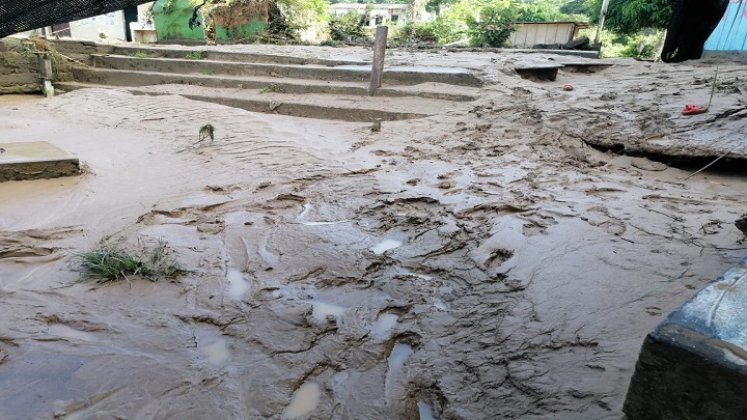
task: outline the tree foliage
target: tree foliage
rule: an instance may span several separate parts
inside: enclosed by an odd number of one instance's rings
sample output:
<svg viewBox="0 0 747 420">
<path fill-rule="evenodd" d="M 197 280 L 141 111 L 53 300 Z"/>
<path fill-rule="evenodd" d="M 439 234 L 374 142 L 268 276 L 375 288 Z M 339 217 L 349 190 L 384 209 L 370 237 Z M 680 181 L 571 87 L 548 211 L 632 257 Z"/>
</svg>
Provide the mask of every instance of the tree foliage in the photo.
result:
<svg viewBox="0 0 747 420">
<path fill-rule="evenodd" d="M 479 13 L 479 19 L 473 15 L 468 15 L 465 20 L 468 30 L 471 45 L 478 46 L 504 47 L 510 36 L 516 29 L 516 22 L 519 15 L 519 10 L 511 1 L 505 0 L 495 1 L 492 4 L 482 8 Z"/>
<path fill-rule="evenodd" d="M 582 13 L 569 13 L 561 10 L 566 2 L 563 0 L 533 0 L 529 1 L 517 2 L 518 15 L 517 20 L 523 22 L 583 21 L 589 19 Z"/>
<path fill-rule="evenodd" d="M 606 26 L 611 29 L 624 34 L 634 34 L 644 29 L 665 29 L 668 25 L 671 17 L 672 11 L 673 0 L 611 0 L 609 6 L 606 18 Z M 601 0 L 597 0 L 598 9 L 601 9 Z"/>
</svg>

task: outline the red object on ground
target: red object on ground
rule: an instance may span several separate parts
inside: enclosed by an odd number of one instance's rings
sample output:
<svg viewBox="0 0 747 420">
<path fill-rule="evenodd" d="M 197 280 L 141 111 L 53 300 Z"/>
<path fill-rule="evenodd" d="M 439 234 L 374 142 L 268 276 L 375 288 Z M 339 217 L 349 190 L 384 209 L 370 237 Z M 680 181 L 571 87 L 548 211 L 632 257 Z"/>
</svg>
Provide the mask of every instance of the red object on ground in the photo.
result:
<svg viewBox="0 0 747 420">
<path fill-rule="evenodd" d="M 574 87 L 570 84 L 564 84 L 563 86 L 563 90 L 566 91 L 570 91 L 574 90 Z"/>
<path fill-rule="evenodd" d="M 694 115 L 701 114 L 707 112 L 707 108 L 692 104 L 686 104 L 683 109 L 682 112 L 683 115 Z"/>
</svg>

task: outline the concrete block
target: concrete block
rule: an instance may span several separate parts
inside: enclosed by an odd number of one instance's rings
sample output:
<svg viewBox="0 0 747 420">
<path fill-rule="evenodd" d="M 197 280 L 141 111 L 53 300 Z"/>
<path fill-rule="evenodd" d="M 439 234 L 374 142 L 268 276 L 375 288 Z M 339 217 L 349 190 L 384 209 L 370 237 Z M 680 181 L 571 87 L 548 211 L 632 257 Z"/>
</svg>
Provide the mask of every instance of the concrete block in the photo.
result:
<svg viewBox="0 0 747 420">
<path fill-rule="evenodd" d="M 645 339 L 627 395 L 624 410 L 629 419 L 744 419 L 747 412 L 747 318 L 747 258 L 700 292 L 692 299 L 673 312 Z"/>
<path fill-rule="evenodd" d="M 80 164 L 78 158 L 46 142 L 27 142 L 25 143 L 10 143 L 0 144 L 0 182 L 8 181 L 50 178 L 78 175 L 80 171 Z"/>
<path fill-rule="evenodd" d="M 539 64 L 532 63 L 534 64 L 519 64 L 514 67 L 515 70 L 522 78 L 537 81 L 552 81 L 556 80 L 559 69 L 564 66 L 560 64 L 555 64 L 543 63 Z"/>
</svg>

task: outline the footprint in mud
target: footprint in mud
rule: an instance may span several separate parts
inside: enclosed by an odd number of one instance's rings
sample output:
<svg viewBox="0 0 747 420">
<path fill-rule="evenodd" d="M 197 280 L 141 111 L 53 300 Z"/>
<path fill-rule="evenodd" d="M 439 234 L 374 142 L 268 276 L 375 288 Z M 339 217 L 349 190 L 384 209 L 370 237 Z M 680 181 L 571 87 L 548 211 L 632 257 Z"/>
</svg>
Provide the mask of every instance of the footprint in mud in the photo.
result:
<svg viewBox="0 0 747 420">
<path fill-rule="evenodd" d="M 60 248 L 56 246 L 48 246 L 43 243 L 47 241 L 58 241 L 82 232 L 82 230 L 70 227 L 50 229 L 39 229 L 20 231 L 0 231 L 0 260 L 8 258 L 43 257 L 49 256 L 57 252 Z"/>
<path fill-rule="evenodd" d="M 525 212 L 529 210 L 525 207 L 508 203 L 485 203 L 461 210 L 456 213 L 457 218 L 464 219 L 471 219 L 486 220 L 492 217 Z"/>
<path fill-rule="evenodd" d="M 645 312 L 649 315 L 654 316 L 659 316 L 663 313 L 662 312 L 661 308 L 654 306 L 649 306 L 645 308 Z"/>
<path fill-rule="evenodd" d="M 240 191 L 242 191 L 242 189 L 239 185 L 234 184 L 230 185 L 223 186 L 217 185 L 208 185 L 203 189 L 207 192 L 224 195 Z"/>
<path fill-rule="evenodd" d="M 610 215 L 609 211 L 606 207 L 600 206 L 595 206 L 586 210 L 580 218 L 582 220 L 586 222 L 591 226 L 603 228 L 608 233 L 617 236 L 624 234 L 627 230 L 626 224 L 621 220 Z"/>
<path fill-rule="evenodd" d="M 522 231 L 525 236 L 530 237 L 539 234 L 546 232 L 547 227 L 531 222 L 523 225 Z"/>
</svg>

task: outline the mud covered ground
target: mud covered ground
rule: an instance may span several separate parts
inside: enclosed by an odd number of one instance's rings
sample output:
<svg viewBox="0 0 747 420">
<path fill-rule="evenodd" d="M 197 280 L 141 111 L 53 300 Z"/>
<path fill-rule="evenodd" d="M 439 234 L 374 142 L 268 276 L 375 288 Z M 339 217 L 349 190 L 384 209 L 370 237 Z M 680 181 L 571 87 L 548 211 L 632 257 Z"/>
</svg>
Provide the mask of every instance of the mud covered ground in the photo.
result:
<svg viewBox="0 0 747 420">
<path fill-rule="evenodd" d="M 384 123 L 381 133 L 371 133 L 367 125 L 258 114 L 172 96 L 134 96 L 121 90 L 82 90 L 51 99 L 0 98 L 0 141 L 46 141 L 78 154 L 88 171 L 82 178 L 0 183 L 0 419 L 306 418 L 447 419 L 529 418 L 622 418 L 621 407 L 642 339 L 665 315 L 746 254 L 747 248 L 733 223 L 745 210 L 745 173 L 695 175 L 651 160 L 599 152 L 584 140 L 651 135 L 647 130 L 695 124 L 676 115 L 683 96 L 709 94 L 693 79 L 713 73 L 707 65 L 670 67 L 629 62 L 597 74 L 566 74 L 554 84 L 521 80 L 486 58 L 479 67 L 489 81 L 478 101 L 425 119 Z M 102 287 L 80 282 L 69 256 L 93 248 L 105 237 L 131 244 L 166 240 L 188 273 L 176 281 L 152 283 L 136 279 Z M 744 119 L 709 121 L 706 114 L 688 133 L 741 133 Z M 198 128 L 207 121 L 216 126 L 216 141 L 195 146 Z M 567 94 L 559 88 L 569 81 L 579 88 Z M 662 79 L 661 71 L 688 75 Z M 733 77 L 739 66 L 721 65 Z M 737 103 L 737 93 L 717 99 Z M 679 88 L 680 98 L 660 93 Z"/>
</svg>

